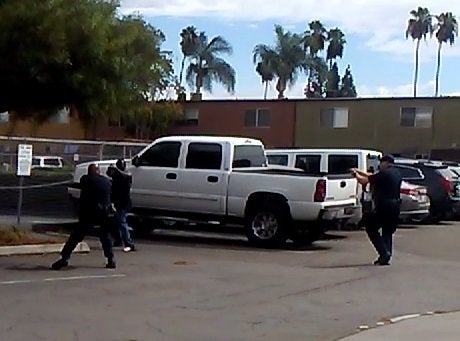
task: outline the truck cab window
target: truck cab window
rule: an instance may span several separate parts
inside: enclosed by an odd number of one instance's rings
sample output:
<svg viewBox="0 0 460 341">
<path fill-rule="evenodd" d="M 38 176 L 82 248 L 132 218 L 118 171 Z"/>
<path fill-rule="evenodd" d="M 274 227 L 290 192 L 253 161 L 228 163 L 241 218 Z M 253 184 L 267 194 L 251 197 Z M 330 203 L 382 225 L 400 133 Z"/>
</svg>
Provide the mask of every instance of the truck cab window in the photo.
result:
<svg viewBox="0 0 460 341">
<path fill-rule="evenodd" d="M 259 145 L 240 145 L 234 147 L 233 168 L 254 167 L 267 167 L 267 160 L 264 151 L 263 147 Z"/>
<path fill-rule="evenodd" d="M 152 146 L 142 154 L 139 158 L 138 164 L 141 166 L 158 167 L 164 167 L 177 168 L 180 154 L 181 142 L 161 142 Z"/>
<path fill-rule="evenodd" d="M 222 147 L 220 144 L 210 143 L 191 143 L 188 147 L 186 162 L 186 168 L 191 169 L 204 169 L 217 170 L 221 169 L 222 159 Z"/>
</svg>

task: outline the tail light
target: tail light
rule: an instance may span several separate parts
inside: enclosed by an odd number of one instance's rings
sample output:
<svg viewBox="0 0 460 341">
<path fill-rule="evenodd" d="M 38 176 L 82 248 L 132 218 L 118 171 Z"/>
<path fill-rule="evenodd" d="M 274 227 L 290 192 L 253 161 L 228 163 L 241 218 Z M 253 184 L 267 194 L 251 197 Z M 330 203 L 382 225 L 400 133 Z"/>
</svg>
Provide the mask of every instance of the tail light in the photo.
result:
<svg viewBox="0 0 460 341">
<path fill-rule="evenodd" d="M 447 193 L 450 194 L 452 193 L 452 190 L 451 183 L 447 178 L 443 177 L 442 178 L 442 184 Z"/>
<path fill-rule="evenodd" d="M 324 202 L 326 197 L 326 180 L 322 179 L 317 181 L 314 196 L 314 202 Z"/>
<path fill-rule="evenodd" d="M 406 195 L 413 196 L 417 196 L 422 194 L 421 191 L 415 188 L 401 188 L 400 193 Z"/>
<path fill-rule="evenodd" d="M 418 188 L 419 195 L 427 195 L 428 193 L 426 188 L 420 188 L 419 190 Z"/>
</svg>

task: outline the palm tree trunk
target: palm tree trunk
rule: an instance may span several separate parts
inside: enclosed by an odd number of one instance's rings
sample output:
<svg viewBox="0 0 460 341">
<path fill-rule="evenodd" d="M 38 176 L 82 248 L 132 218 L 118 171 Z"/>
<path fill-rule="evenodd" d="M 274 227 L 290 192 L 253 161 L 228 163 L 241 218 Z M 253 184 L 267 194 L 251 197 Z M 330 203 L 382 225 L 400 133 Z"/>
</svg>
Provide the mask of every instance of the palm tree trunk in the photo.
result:
<svg viewBox="0 0 460 341">
<path fill-rule="evenodd" d="M 186 56 L 184 54 L 182 61 L 181 60 L 181 65 L 179 79 L 179 86 L 182 86 L 183 74 L 184 69 L 185 65 Z"/>
<path fill-rule="evenodd" d="M 284 99 L 284 92 L 286 88 L 286 81 L 284 79 L 280 78 L 279 77 L 276 85 L 276 89 L 278 92 L 278 99 Z"/>
<path fill-rule="evenodd" d="M 269 82 L 267 81 L 265 81 L 264 97 L 264 100 L 268 99 L 267 98 L 268 88 Z"/>
<path fill-rule="evenodd" d="M 439 79 L 441 63 L 441 53 L 442 43 L 440 42 L 438 47 L 437 64 L 436 74 L 435 85 L 435 97 L 438 97 L 439 91 Z"/>
<path fill-rule="evenodd" d="M 414 81 L 414 87 L 413 91 L 414 95 L 414 98 L 417 97 L 417 86 L 419 67 L 419 51 L 420 43 L 421 39 L 418 39 L 417 41 L 415 53 L 415 62 Z"/>
</svg>

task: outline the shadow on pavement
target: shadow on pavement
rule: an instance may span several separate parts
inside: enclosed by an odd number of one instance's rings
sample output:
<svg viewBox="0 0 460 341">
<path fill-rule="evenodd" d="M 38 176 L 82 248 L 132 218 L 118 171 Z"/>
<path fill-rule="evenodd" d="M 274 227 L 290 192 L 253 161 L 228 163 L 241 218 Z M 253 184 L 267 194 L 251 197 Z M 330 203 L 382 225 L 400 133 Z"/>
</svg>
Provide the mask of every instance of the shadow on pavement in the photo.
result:
<svg viewBox="0 0 460 341">
<path fill-rule="evenodd" d="M 259 252 L 264 251 L 268 252 L 291 251 L 319 251 L 331 249 L 331 247 L 316 243 L 310 244 L 296 244 L 288 242 L 283 247 L 277 248 L 258 248 L 249 244 L 245 236 L 241 233 L 241 229 L 228 228 L 216 230 L 206 226 L 197 226 L 185 229 L 166 228 L 156 229 L 150 234 L 139 236 L 134 233 L 135 240 L 154 243 L 168 244 L 172 246 L 196 246 L 212 248 L 221 248 L 239 250 L 250 250 Z M 49 232 L 58 233 L 67 233 L 79 225 L 77 223 L 67 223 L 63 224 L 34 224 L 33 231 L 39 233 L 45 233 Z M 330 233 L 326 233 L 322 239 L 326 241 L 333 240 L 342 240 L 347 236 Z M 97 236 L 97 229 L 94 229 L 90 236 Z"/>
<path fill-rule="evenodd" d="M 368 263 L 342 264 L 338 265 L 320 266 L 307 266 L 310 268 L 327 269 L 331 269 L 350 268 L 369 267 L 376 267 L 375 265 L 370 262 Z"/>
<path fill-rule="evenodd" d="M 50 266 L 36 265 L 31 265 L 19 264 L 21 265 L 16 265 L 4 268 L 7 270 L 20 271 L 28 271 L 26 272 L 33 271 L 52 271 L 50 268 Z"/>
</svg>

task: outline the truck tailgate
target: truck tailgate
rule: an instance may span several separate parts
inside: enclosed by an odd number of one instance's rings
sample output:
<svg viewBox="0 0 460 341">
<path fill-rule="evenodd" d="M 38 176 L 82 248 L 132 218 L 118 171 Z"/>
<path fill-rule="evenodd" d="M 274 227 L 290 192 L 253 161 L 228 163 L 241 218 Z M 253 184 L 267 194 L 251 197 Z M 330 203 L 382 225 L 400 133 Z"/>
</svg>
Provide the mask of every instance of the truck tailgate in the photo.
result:
<svg viewBox="0 0 460 341">
<path fill-rule="evenodd" d="M 333 201 L 338 202 L 336 201 L 346 200 L 352 198 L 356 198 L 358 186 L 357 180 L 349 175 L 327 175 L 326 195 L 325 202 Z"/>
</svg>

